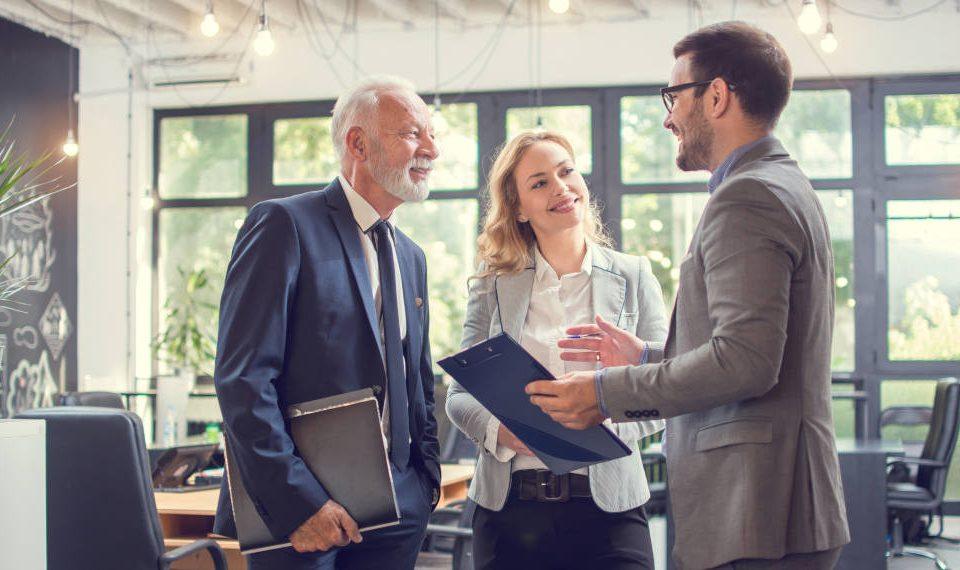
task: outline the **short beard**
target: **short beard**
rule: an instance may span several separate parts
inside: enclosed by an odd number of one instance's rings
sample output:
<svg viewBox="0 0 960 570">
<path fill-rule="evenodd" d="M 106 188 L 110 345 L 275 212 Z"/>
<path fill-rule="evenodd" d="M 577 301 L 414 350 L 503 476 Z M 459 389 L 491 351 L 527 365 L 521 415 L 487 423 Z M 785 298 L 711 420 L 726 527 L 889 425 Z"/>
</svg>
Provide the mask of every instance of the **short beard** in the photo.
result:
<svg viewBox="0 0 960 570">
<path fill-rule="evenodd" d="M 709 158 L 714 140 L 714 133 L 706 120 L 701 107 L 698 103 L 694 108 L 683 132 L 683 142 L 681 150 L 676 159 L 676 164 L 681 171 L 697 171 L 709 169 Z"/>
<path fill-rule="evenodd" d="M 404 202 L 422 202 L 428 197 L 430 192 L 426 179 L 415 183 L 410 176 L 409 169 L 417 167 L 430 167 L 431 160 L 420 158 L 414 158 L 402 168 L 393 168 L 383 162 L 384 153 L 382 148 L 378 143 L 374 143 L 371 154 L 370 173 L 375 182 L 389 193 Z"/>
</svg>

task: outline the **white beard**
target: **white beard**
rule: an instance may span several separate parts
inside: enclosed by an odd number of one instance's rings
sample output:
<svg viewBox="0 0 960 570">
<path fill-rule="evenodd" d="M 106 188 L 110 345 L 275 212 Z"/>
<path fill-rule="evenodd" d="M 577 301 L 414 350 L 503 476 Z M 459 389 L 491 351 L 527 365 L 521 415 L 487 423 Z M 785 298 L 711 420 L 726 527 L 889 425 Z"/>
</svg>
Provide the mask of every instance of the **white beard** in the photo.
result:
<svg viewBox="0 0 960 570">
<path fill-rule="evenodd" d="M 415 183 L 410 176 L 410 168 L 430 168 L 432 161 L 422 158 L 414 158 L 402 168 L 394 169 L 384 164 L 379 160 L 383 154 L 376 152 L 371 163 L 370 171 L 374 181 L 392 195 L 404 202 L 423 202 L 429 195 L 430 191 L 426 179 Z"/>
</svg>

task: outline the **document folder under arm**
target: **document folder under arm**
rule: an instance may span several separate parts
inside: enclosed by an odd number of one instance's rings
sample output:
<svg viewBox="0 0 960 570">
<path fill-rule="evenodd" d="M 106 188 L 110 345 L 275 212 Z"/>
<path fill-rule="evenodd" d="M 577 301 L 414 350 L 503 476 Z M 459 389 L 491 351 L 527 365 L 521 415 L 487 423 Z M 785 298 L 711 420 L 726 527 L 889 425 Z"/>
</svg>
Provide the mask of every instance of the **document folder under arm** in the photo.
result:
<svg viewBox="0 0 960 570">
<path fill-rule="evenodd" d="M 370 389 L 365 389 L 290 406 L 285 412 L 290 419 L 290 432 L 299 455 L 333 500 L 342 505 L 357 523 L 361 532 L 398 524 L 400 516 L 380 421 L 377 401 Z M 243 483 L 236 465 L 231 461 L 229 446 L 226 451 L 228 482 L 241 552 L 248 554 L 290 546 L 289 541 L 278 541 L 269 531 L 257 512 Z"/>
<path fill-rule="evenodd" d="M 526 385 L 534 380 L 555 379 L 543 366 L 506 333 L 502 333 L 454 355 L 440 360 L 438 364 L 513 433 L 555 474 L 563 474 L 582 467 L 627 456 L 633 452 L 610 429 L 602 425 L 583 430 L 569 429 L 554 421 L 531 402 L 524 390 Z"/>
</svg>

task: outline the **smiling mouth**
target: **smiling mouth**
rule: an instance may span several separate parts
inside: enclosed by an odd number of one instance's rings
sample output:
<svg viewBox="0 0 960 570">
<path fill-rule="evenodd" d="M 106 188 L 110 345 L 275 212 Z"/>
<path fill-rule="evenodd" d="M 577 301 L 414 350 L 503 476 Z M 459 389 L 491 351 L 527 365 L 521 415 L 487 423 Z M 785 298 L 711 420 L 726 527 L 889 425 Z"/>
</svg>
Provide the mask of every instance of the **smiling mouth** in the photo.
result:
<svg viewBox="0 0 960 570">
<path fill-rule="evenodd" d="M 427 178 L 432 170 L 429 168 L 410 168 L 410 172 L 423 178 Z"/>
<path fill-rule="evenodd" d="M 573 211 L 574 207 L 580 200 L 580 198 L 575 198 L 562 201 L 552 207 L 547 210 L 555 213 L 568 213 Z"/>
</svg>

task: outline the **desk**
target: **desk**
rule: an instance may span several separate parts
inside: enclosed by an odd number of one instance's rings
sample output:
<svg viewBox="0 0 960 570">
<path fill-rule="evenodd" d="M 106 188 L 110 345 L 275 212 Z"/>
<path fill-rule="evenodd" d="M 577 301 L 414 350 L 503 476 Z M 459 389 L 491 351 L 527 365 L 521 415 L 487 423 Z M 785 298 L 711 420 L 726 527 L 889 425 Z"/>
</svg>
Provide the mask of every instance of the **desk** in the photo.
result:
<svg viewBox="0 0 960 570">
<path fill-rule="evenodd" d="M 155 492 L 156 503 L 163 531 L 165 546 L 170 549 L 187 544 L 199 538 L 205 538 L 212 530 L 220 490 L 211 490 L 179 493 Z M 440 506 L 466 497 L 468 484 L 474 473 L 475 467 L 470 465 L 443 464 L 441 468 L 442 473 Z M 246 570 L 246 565 L 236 540 L 225 539 L 217 541 L 226 554 L 229 570 Z M 177 570 L 191 570 L 212 568 L 208 554 L 200 553 L 172 566 Z"/>
<path fill-rule="evenodd" d="M 886 463 L 889 456 L 903 455 L 903 448 L 900 440 L 866 440 L 838 439 L 837 444 L 844 494 L 851 537 L 851 542 L 844 547 L 836 568 L 840 570 L 851 570 L 867 568 L 886 568 L 885 554 L 887 525 L 886 492 Z"/>
</svg>

